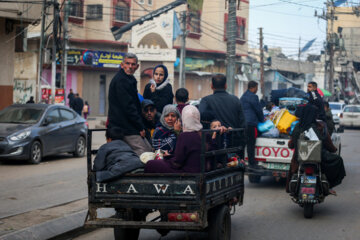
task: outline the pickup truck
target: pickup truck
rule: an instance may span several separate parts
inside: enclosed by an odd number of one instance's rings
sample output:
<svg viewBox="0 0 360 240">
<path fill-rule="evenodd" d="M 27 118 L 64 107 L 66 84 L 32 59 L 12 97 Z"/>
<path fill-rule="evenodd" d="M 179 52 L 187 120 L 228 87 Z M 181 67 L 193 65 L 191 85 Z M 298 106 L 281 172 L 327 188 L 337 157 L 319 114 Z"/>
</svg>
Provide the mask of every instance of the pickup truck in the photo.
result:
<svg viewBox="0 0 360 240">
<path fill-rule="evenodd" d="M 255 160 L 258 161 L 258 164 L 261 168 L 255 172 L 248 173 L 249 182 L 254 183 L 259 183 L 262 176 L 272 176 L 279 180 L 282 178 L 286 178 L 289 170 L 291 161 L 294 151 L 294 149 L 288 148 L 288 143 L 291 138 L 268 138 L 260 137 L 256 139 L 255 150 Z M 332 133 L 332 141 L 339 151 L 336 153 L 341 154 L 341 142 L 340 135 L 336 133 Z M 245 158 L 246 164 L 248 159 L 247 157 L 247 153 L 245 150 Z"/>
<path fill-rule="evenodd" d="M 231 240 L 231 210 L 235 211 L 235 206 L 243 204 L 244 186 L 244 166 L 240 164 L 232 167 L 227 166 L 210 171 L 205 171 L 206 162 L 209 158 L 216 162 L 216 156 L 222 156 L 229 153 L 237 153 L 243 149 L 239 147 L 230 147 L 225 149 L 206 151 L 206 134 L 212 134 L 214 130 L 203 130 L 201 138 L 201 173 L 164 174 L 144 173 L 141 169 L 124 175 L 114 181 L 102 183 L 96 180 L 96 175 L 92 168 L 94 155 L 98 152 L 92 148 L 92 132 L 105 130 L 89 129 L 88 134 L 87 157 L 88 179 L 88 212 L 85 222 L 85 227 L 103 227 L 114 228 L 114 236 L 116 240 L 123 239 L 138 239 L 140 229 L 156 229 L 160 234 L 164 235 L 171 230 L 207 231 L 210 239 L 223 240 Z M 102 208 L 112 208 L 116 210 L 116 215 L 106 218 L 100 218 L 97 211 Z M 233 131 L 243 131 L 243 129 L 234 129 Z"/>
</svg>

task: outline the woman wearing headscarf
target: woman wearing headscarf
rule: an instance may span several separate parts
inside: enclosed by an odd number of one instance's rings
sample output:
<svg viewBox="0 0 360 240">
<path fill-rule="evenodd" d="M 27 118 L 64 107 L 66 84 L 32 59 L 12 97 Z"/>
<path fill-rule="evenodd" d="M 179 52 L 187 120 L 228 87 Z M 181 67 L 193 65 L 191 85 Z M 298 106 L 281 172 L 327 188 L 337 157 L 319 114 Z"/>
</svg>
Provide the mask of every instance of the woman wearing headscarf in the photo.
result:
<svg viewBox="0 0 360 240">
<path fill-rule="evenodd" d="M 343 161 L 340 156 L 334 154 L 337 150 L 333 144 L 330 136 L 327 130 L 325 122 L 316 120 L 318 113 L 318 108 L 311 104 L 307 104 L 307 105 L 300 107 L 296 110 L 295 114 L 299 119 L 299 123 L 295 127 L 292 133 L 291 138 L 288 144 L 289 148 L 295 149 L 291 162 L 286 186 L 286 191 L 289 192 L 288 186 L 293 174 L 296 174 L 299 166 L 297 159 L 298 157 L 297 144 L 300 134 L 312 128 L 317 136 L 322 142 L 322 160 L 322 171 L 326 176 L 330 184 L 330 187 L 333 187 L 341 183 L 342 178 L 346 175 L 343 163 Z M 330 164 L 335 164 L 339 167 L 337 173 L 333 173 Z M 337 163 L 333 162 L 328 164 L 335 155 Z M 332 189 L 331 191 L 336 194 Z"/>
<path fill-rule="evenodd" d="M 188 105 L 183 109 L 182 114 L 182 123 L 183 131 L 178 138 L 174 156 L 170 158 L 166 158 L 163 160 L 152 160 L 148 162 L 145 166 L 145 172 L 152 173 L 196 173 L 200 172 L 201 139 L 200 129 L 202 129 L 202 125 L 200 122 L 200 113 L 196 107 L 191 105 Z"/>
<path fill-rule="evenodd" d="M 160 125 L 156 127 L 153 134 L 152 143 L 154 150 L 160 149 L 167 152 L 167 154 L 172 155 L 175 149 L 177 139 L 177 135 L 181 129 L 181 118 L 180 114 L 175 105 L 166 105 L 163 110 L 162 114 L 160 118 Z"/>
<path fill-rule="evenodd" d="M 153 101 L 158 112 L 162 113 L 164 107 L 169 104 L 172 104 L 174 96 L 172 91 L 172 87 L 167 78 L 168 78 L 168 72 L 167 68 L 163 65 L 158 65 L 154 68 L 153 73 L 153 77 L 150 81 L 145 87 L 144 91 L 143 96 L 145 99 L 149 99 Z"/>
</svg>

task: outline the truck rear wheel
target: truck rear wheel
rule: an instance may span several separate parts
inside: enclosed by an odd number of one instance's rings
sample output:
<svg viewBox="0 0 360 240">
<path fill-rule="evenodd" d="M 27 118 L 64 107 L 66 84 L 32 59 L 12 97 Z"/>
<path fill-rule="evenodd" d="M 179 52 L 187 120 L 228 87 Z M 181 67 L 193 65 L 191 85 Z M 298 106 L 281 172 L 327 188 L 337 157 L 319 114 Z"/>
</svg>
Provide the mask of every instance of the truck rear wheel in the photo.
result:
<svg viewBox="0 0 360 240">
<path fill-rule="evenodd" d="M 261 175 L 259 175 L 249 174 L 248 177 L 250 183 L 259 183 L 261 179 Z"/>
<path fill-rule="evenodd" d="M 312 218 L 313 216 L 313 208 L 314 204 L 310 203 L 305 203 L 304 206 L 304 217 L 307 218 Z"/>
<path fill-rule="evenodd" d="M 231 219 L 229 207 L 226 205 L 222 205 L 209 210 L 208 220 L 209 224 L 208 229 L 209 238 L 207 239 L 214 240 L 230 240 L 231 238 Z"/>
<path fill-rule="evenodd" d="M 140 229 L 134 229 L 120 228 L 114 227 L 114 238 L 115 240 L 119 240 L 132 239 L 137 240 L 139 236 Z"/>
</svg>

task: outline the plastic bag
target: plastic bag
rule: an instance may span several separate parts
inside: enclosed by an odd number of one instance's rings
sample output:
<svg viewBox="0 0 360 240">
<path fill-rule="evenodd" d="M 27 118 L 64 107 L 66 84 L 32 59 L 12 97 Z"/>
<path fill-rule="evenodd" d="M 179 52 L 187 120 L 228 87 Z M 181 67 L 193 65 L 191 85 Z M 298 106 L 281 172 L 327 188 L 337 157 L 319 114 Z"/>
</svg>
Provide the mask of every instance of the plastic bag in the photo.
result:
<svg viewBox="0 0 360 240">
<path fill-rule="evenodd" d="M 291 135 L 296 125 L 299 121 L 299 120 L 295 121 L 291 124 L 290 136 Z"/>
<path fill-rule="evenodd" d="M 259 131 L 260 132 L 265 132 L 270 130 L 270 129 L 274 128 L 274 125 L 272 121 L 270 120 L 268 120 L 262 123 L 258 123 L 257 128 Z"/>
<path fill-rule="evenodd" d="M 270 138 L 278 138 L 280 134 L 278 129 L 277 128 L 274 128 L 270 129 L 270 130 L 266 132 L 261 134 L 261 137 Z"/>
</svg>

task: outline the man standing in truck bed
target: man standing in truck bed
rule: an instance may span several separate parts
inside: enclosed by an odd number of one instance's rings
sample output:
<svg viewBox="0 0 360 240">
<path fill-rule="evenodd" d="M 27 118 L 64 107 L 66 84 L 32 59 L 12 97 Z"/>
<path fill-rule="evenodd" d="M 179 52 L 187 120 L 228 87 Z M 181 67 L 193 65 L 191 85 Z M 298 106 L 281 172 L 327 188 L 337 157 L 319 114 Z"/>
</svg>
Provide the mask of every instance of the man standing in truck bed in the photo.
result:
<svg viewBox="0 0 360 240">
<path fill-rule="evenodd" d="M 145 128 L 142 119 L 142 112 L 137 90 L 137 81 L 133 75 L 139 66 L 137 56 L 131 53 L 127 53 L 124 57 L 120 71 L 115 75 L 110 84 L 109 89 L 109 106 L 108 119 L 109 121 L 108 128 L 116 127 L 121 130 L 124 136 L 124 140 L 134 151 L 139 156 L 144 152 L 151 151 L 151 146 L 145 138 Z"/>
</svg>

